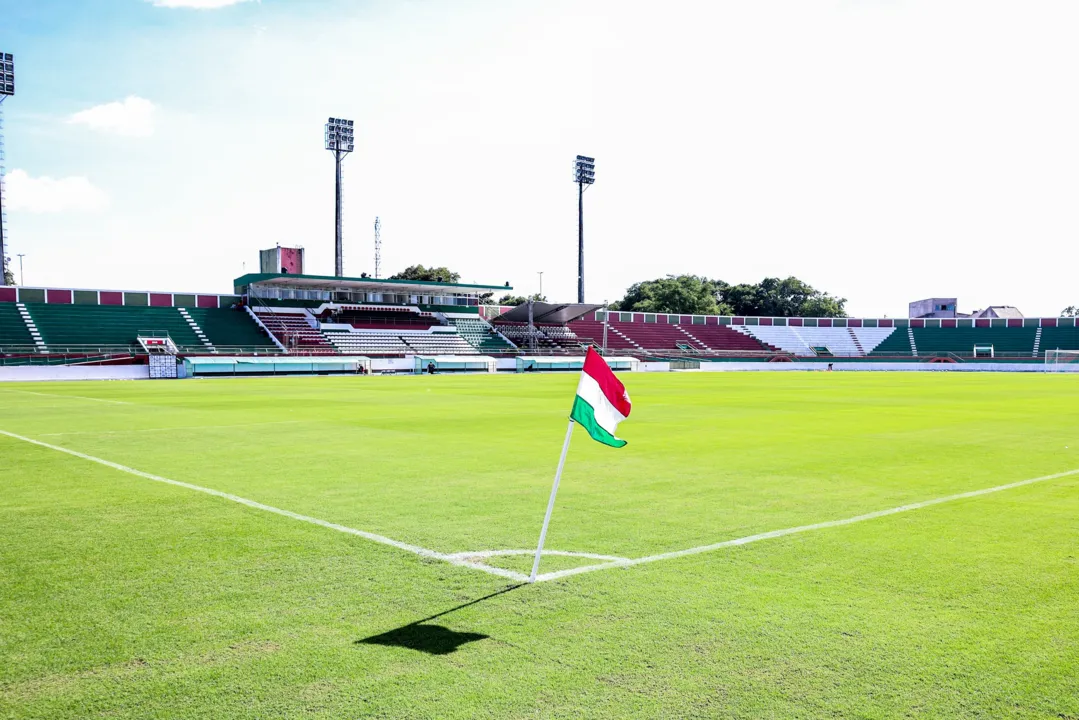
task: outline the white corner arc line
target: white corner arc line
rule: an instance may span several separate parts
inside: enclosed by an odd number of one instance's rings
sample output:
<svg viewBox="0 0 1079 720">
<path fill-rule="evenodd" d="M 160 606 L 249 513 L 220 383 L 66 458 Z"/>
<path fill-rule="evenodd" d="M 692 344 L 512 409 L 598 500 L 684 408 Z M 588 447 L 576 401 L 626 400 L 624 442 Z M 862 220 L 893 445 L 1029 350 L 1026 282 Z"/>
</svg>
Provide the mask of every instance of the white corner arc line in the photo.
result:
<svg viewBox="0 0 1079 720">
<path fill-rule="evenodd" d="M 73 456 L 142 478 L 199 492 L 235 502 L 249 507 L 363 538 L 373 542 L 390 546 L 423 557 L 443 561 L 457 566 L 466 567 L 520 582 L 528 580 L 526 575 L 512 571 L 484 565 L 377 534 L 344 526 L 261 503 L 228 493 L 181 481 L 174 480 L 142 471 L 76 451 L 22 436 L 0 429 L 1 435 Z"/>
<path fill-rule="evenodd" d="M 955 494 L 872 512 L 847 518 L 765 532 L 712 544 L 633 559 L 579 567 L 549 573 L 537 576 L 537 582 L 557 579 L 579 574 L 671 559 L 708 552 L 724 548 L 744 545 L 763 540 L 853 524 L 945 503 L 987 495 L 1033 484 L 1078 475 L 1079 469 L 1066 471 L 992 487 Z"/>
</svg>

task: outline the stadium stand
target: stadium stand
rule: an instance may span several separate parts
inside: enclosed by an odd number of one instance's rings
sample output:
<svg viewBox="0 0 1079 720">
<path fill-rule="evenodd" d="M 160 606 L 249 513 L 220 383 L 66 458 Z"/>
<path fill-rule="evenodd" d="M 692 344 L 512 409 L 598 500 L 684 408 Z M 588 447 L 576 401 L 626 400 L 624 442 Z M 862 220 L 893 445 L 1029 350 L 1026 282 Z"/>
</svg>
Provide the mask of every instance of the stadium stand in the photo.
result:
<svg viewBox="0 0 1079 720">
<path fill-rule="evenodd" d="M 23 347 L 33 346 L 34 341 L 15 303 L 11 302 L 0 302 L 0 347 L 6 346 Z"/>
<path fill-rule="evenodd" d="M 753 326 L 740 325 L 731 327 L 740 332 L 753 336 L 762 343 L 799 356 L 829 355 L 843 357 L 861 357 L 871 352 L 893 333 L 896 328 L 849 328 L 759 325 Z"/>
<path fill-rule="evenodd" d="M 352 332 L 327 329 L 324 336 L 331 342 L 335 351 L 342 354 L 365 355 L 404 355 L 410 352 L 409 348 L 396 334 L 374 331 L 358 331 Z"/>
<path fill-rule="evenodd" d="M 203 351 L 205 346 L 175 307 L 152 307 L 25 303 L 26 307 L 41 334 L 44 343 L 52 351 L 83 347 L 115 347 L 138 348 L 137 336 L 148 333 L 167 333 L 177 347 Z"/>
<path fill-rule="evenodd" d="M 1046 350 L 1079 350 L 1079 327 L 1042 327 L 1039 348 L 1039 355 L 1043 357 Z"/>
<path fill-rule="evenodd" d="M 912 328 L 919 356 L 935 354 L 953 354 L 965 357 L 972 356 L 975 345 L 992 345 L 996 356 L 1021 356 L 1030 357 L 1033 351 L 1037 327 L 1020 327 L 974 328 Z"/>
<path fill-rule="evenodd" d="M 340 309 L 324 311 L 320 316 L 321 320 L 338 324 L 348 324 L 358 329 L 391 330 L 411 331 L 428 329 L 442 325 L 434 314 L 422 312 L 413 307 L 357 307 L 347 306 Z"/>
<path fill-rule="evenodd" d="M 910 341 L 906 327 L 895 328 L 895 331 L 886 337 L 871 351 L 867 353 L 870 356 L 880 357 L 887 356 L 910 356 L 912 352 Z"/>
<path fill-rule="evenodd" d="M 562 344 L 551 337 L 545 332 L 546 328 L 534 324 L 534 329 L 531 333 L 526 323 L 499 322 L 493 325 L 499 332 L 520 348 L 531 348 L 530 338 L 534 335 L 536 342 L 536 347 L 554 352 L 560 352 L 564 351 Z"/>
<path fill-rule="evenodd" d="M 209 340 L 219 351 L 223 348 L 250 348 L 259 352 L 279 352 L 277 347 L 243 310 L 223 309 L 187 308 L 187 312 L 203 331 Z"/>
<path fill-rule="evenodd" d="M 283 312 L 287 308 L 274 309 L 260 307 L 254 308 L 254 312 L 269 331 L 291 352 L 316 355 L 321 354 L 335 354 L 336 350 L 319 329 L 312 327 L 308 321 L 306 313 L 292 312 Z"/>
<path fill-rule="evenodd" d="M 478 317 L 463 317 L 451 315 L 447 318 L 451 325 L 456 327 L 461 336 L 477 350 L 483 353 L 502 353 L 515 351 L 516 347 L 499 335 L 483 320 Z"/>
<path fill-rule="evenodd" d="M 475 355 L 479 354 L 477 350 L 456 332 L 443 332 L 417 333 L 401 334 L 401 340 L 409 347 L 411 352 L 415 352 L 427 355 Z"/>
<path fill-rule="evenodd" d="M 730 352 L 745 352 L 757 354 L 764 352 L 776 352 L 778 348 L 765 344 L 753 337 L 733 330 L 730 326 L 720 325 L 694 324 L 690 325 L 679 325 L 696 344 L 701 344 L 708 350 Z"/>
<path fill-rule="evenodd" d="M 585 319 L 579 319 L 569 323 L 569 328 L 582 342 L 600 347 L 603 345 L 604 333 L 603 329 L 604 323 L 598 321 Z M 622 323 L 611 322 L 607 334 L 607 346 L 609 350 L 628 351 L 641 351 L 643 348 L 633 342 L 615 326 Z"/>
</svg>

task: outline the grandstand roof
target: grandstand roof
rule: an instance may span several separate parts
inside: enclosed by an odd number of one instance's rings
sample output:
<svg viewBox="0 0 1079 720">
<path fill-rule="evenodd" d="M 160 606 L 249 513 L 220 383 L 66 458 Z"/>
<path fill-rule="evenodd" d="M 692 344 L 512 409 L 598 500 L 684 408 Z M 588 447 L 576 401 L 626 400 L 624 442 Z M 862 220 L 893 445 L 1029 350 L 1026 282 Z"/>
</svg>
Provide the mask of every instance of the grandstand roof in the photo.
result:
<svg viewBox="0 0 1079 720">
<path fill-rule="evenodd" d="M 445 291 L 480 294 L 494 290 L 513 290 L 510 285 L 488 285 L 392 279 L 358 278 L 274 273 L 250 273 L 236 279 L 233 284 L 238 287 L 254 284 L 313 290 L 345 290 L 371 292 L 399 292 L 407 288 L 413 288 L 426 291 Z"/>
<path fill-rule="evenodd" d="M 552 304 L 541 302 L 533 302 L 533 321 L 545 323 L 568 323 L 598 309 L 602 309 L 603 305 L 585 304 Z M 528 322 L 528 303 L 523 303 L 503 314 L 496 319 L 511 322 Z"/>
</svg>

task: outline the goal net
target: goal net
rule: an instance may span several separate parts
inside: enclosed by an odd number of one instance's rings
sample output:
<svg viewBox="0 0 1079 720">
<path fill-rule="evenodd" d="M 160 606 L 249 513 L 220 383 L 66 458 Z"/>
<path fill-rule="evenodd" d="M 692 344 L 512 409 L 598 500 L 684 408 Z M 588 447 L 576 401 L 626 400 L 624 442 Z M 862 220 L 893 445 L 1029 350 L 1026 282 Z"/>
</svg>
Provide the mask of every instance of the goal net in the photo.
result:
<svg viewBox="0 0 1079 720">
<path fill-rule="evenodd" d="M 1079 371 L 1079 350 L 1045 350 L 1045 367 L 1046 371 L 1055 372 L 1075 372 Z"/>
</svg>

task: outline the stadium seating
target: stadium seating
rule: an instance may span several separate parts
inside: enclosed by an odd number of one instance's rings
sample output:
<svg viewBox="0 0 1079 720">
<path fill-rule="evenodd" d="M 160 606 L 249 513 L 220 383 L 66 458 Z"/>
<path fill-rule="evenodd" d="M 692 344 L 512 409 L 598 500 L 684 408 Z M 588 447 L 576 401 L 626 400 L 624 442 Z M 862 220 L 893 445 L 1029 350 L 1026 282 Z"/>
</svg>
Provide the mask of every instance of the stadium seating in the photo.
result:
<svg viewBox="0 0 1079 720">
<path fill-rule="evenodd" d="M 506 337 L 520 348 L 525 349 L 531 348 L 530 338 L 534 335 L 537 347 L 551 352 L 564 352 L 562 342 L 549 337 L 539 325 L 535 325 L 531 332 L 526 323 L 511 323 L 501 322 L 494 326 Z"/>
<path fill-rule="evenodd" d="M 592 320 L 579 319 L 571 322 L 568 326 L 582 342 L 592 344 L 598 347 L 603 345 L 604 332 L 603 328 L 604 323 Z M 640 347 L 634 343 L 620 331 L 615 328 L 616 323 L 611 322 L 607 335 L 607 346 L 608 350 L 631 351 L 641 351 Z M 623 326 L 631 323 L 618 323 Z"/>
<path fill-rule="evenodd" d="M 141 334 L 167 332 L 178 348 L 202 351 L 206 348 L 176 307 L 147 307 L 25 303 L 26 307 L 49 350 L 56 351 L 84 346 L 91 347 L 115 347 L 138 348 L 137 337 Z"/>
<path fill-rule="evenodd" d="M 800 356 L 812 356 L 826 353 L 833 356 L 848 357 L 864 356 L 873 350 L 893 332 L 895 328 L 852 328 L 777 326 L 755 325 L 757 326 L 731 326 L 738 331 L 751 335 L 763 343 Z"/>
<path fill-rule="evenodd" d="M 260 308 L 253 309 L 260 320 L 290 352 L 316 355 L 323 354 L 336 354 L 337 350 L 326 338 L 319 329 L 311 327 L 305 314 L 277 312 L 266 308 Z"/>
<path fill-rule="evenodd" d="M 1037 329 L 1033 327 L 1017 328 L 971 328 L 914 328 L 913 331 L 919 356 L 941 353 L 951 353 L 963 356 L 972 356 L 974 345 L 993 345 L 995 355 L 1012 355 L 1030 357 L 1033 351 L 1035 337 Z"/>
<path fill-rule="evenodd" d="M 516 347 L 495 333 L 487 323 L 477 317 L 464 318 L 460 317 L 448 317 L 450 324 L 456 327 L 461 336 L 476 349 L 482 353 L 502 353 L 515 351 Z"/>
<path fill-rule="evenodd" d="M 14 302 L 0 302 L 0 348 L 7 346 L 14 346 L 23 347 L 32 346 L 34 342 Z"/>
<path fill-rule="evenodd" d="M 479 354 L 476 349 L 457 333 L 437 332 L 430 333 L 410 333 L 401 335 L 402 341 L 410 348 L 410 352 L 435 355 L 475 355 Z"/>
<path fill-rule="evenodd" d="M 220 352 L 228 348 L 254 349 L 259 352 L 279 352 L 278 348 L 244 310 L 195 308 L 187 308 L 187 312 L 203 331 L 209 340 Z"/>
<path fill-rule="evenodd" d="M 726 325 L 684 324 L 681 327 L 700 344 L 712 351 L 759 353 L 778 350 L 773 346 L 767 345 L 753 337 L 735 330 Z"/>
<path fill-rule="evenodd" d="M 1039 346 L 1039 356 L 1044 357 L 1045 350 L 1079 350 L 1079 328 L 1073 327 L 1047 327 L 1042 329 L 1042 334 Z"/>
<path fill-rule="evenodd" d="M 351 332 L 345 331 L 327 330 L 325 335 L 337 351 L 343 354 L 364 355 L 405 355 L 413 351 L 395 334 L 377 331 L 359 331 Z"/>
<path fill-rule="evenodd" d="M 899 327 L 891 334 L 885 338 L 871 351 L 867 351 L 868 355 L 877 357 L 886 356 L 910 356 L 912 352 L 907 327 Z"/>
<path fill-rule="evenodd" d="M 421 313 L 410 307 L 347 307 L 341 310 L 325 312 L 324 321 L 340 324 L 348 324 L 358 329 L 391 330 L 411 331 L 428 329 L 441 324 L 436 317 L 429 313 Z"/>
</svg>

